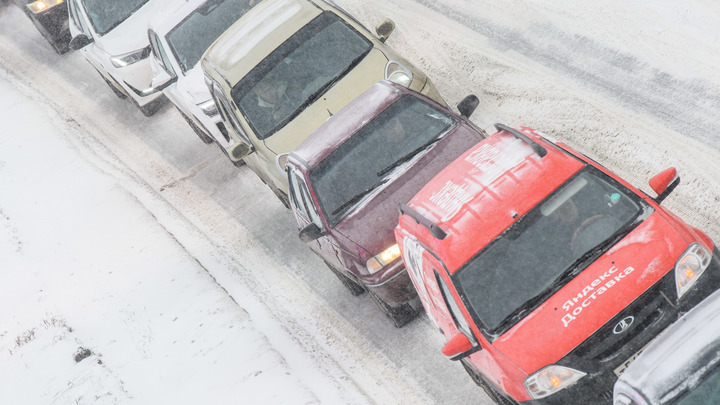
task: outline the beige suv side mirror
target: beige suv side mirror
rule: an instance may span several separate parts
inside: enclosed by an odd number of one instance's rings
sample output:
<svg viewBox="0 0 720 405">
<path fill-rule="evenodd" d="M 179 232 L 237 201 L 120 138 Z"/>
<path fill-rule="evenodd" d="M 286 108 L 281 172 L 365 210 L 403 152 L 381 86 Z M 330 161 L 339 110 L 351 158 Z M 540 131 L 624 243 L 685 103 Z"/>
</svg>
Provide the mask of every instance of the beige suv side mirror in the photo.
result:
<svg viewBox="0 0 720 405">
<path fill-rule="evenodd" d="M 376 33 L 380 41 L 384 43 L 395 29 L 395 23 L 391 20 L 389 18 L 385 18 L 383 21 L 376 26 Z"/>
<path fill-rule="evenodd" d="M 251 145 L 241 141 L 236 143 L 229 148 L 228 153 L 232 161 L 240 161 L 240 160 L 254 152 L 254 150 Z"/>
</svg>

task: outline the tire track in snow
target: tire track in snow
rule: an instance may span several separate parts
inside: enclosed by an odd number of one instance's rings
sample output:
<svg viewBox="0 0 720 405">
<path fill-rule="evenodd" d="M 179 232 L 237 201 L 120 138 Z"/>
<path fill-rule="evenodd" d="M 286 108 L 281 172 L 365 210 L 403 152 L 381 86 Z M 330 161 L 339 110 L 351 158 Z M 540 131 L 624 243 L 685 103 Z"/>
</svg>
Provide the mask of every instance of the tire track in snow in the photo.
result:
<svg viewBox="0 0 720 405">
<path fill-rule="evenodd" d="M 533 25 L 522 31 L 501 26 L 470 12 L 432 0 L 413 0 L 460 23 L 487 38 L 491 46 L 502 52 L 513 51 L 569 78 L 597 93 L 636 113 L 647 114 L 674 131 L 685 134 L 720 151 L 720 89 L 717 84 L 706 80 L 682 80 L 669 73 L 653 67 L 632 55 L 609 48 L 594 40 L 585 36 L 570 34 L 549 23 Z"/>
</svg>

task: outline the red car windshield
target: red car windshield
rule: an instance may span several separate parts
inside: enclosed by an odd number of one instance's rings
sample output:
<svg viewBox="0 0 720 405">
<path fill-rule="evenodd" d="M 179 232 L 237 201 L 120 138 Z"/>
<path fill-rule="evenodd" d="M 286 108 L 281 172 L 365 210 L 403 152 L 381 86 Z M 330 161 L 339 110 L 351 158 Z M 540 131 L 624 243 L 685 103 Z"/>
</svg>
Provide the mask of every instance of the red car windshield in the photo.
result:
<svg viewBox="0 0 720 405">
<path fill-rule="evenodd" d="M 586 167 L 516 222 L 484 249 L 470 260 L 452 277 L 461 296 L 476 320 L 491 335 L 500 334 L 511 327 L 579 272 L 583 264 L 596 257 L 636 226 L 652 208 L 643 203 L 638 196 L 595 169 Z"/>
</svg>

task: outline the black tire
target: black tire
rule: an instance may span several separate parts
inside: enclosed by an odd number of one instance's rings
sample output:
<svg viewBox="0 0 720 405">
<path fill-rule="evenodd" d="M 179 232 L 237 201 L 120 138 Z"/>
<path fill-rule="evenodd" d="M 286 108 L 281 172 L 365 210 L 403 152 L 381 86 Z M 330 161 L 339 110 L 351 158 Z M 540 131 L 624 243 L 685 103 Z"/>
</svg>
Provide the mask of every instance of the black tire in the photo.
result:
<svg viewBox="0 0 720 405">
<path fill-rule="evenodd" d="M 474 383 L 483 389 L 489 398 L 493 400 L 496 404 L 501 405 L 519 405 L 516 401 L 508 398 L 504 395 L 500 393 L 489 383 L 484 380 L 473 368 L 466 364 L 466 362 L 461 360 L 460 362 L 465 370 L 470 376 Z"/>
<path fill-rule="evenodd" d="M 286 194 L 273 186 L 269 185 L 274 194 L 275 194 L 286 209 L 290 209 L 290 205 L 289 198 Z"/>
<path fill-rule="evenodd" d="M 421 312 L 417 309 L 415 309 L 409 304 L 405 304 L 398 307 L 392 307 L 375 294 L 372 290 L 367 290 L 375 302 L 392 322 L 396 328 L 400 328 L 404 326 L 417 316 Z"/>
<path fill-rule="evenodd" d="M 177 110 L 196 135 L 198 136 L 203 143 L 208 144 L 215 143 L 215 140 L 199 127 L 188 117 L 178 108 L 176 107 Z"/>
<path fill-rule="evenodd" d="M 229 154 L 225 148 L 216 141 L 214 141 L 215 144 L 226 157 L 228 161 L 236 167 L 239 168 L 243 166 L 247 163 L 242 159 L 238 161 L 234 161 L 231 159 Z"/>
<path fill-rule="evenodd" d="M 101 76 L 106 83 L 111 89 L 116 96 L 120 99 L 126 99 L 127 95 L 121 91 L 116 88 L 107 78 L 101 74 Z"/>
<path fill-rule="evenodd" d="M 154 115 L 158 111 L 162 108 L 166 101 L 164 95 L 158 99 L 143 106 L 139 106 L 136 102 L 136 104 L 142 113 L 146 117 L 150 117 Z"/>
<path fill-rule="evenodd" d="M 342 271 L 336 269 L 328 263 L 324 262 L 350 292 L 353 296 L 357 296 L 361 295 L 367 291 L 364 286 L 353 279 Z"/>
</svg>

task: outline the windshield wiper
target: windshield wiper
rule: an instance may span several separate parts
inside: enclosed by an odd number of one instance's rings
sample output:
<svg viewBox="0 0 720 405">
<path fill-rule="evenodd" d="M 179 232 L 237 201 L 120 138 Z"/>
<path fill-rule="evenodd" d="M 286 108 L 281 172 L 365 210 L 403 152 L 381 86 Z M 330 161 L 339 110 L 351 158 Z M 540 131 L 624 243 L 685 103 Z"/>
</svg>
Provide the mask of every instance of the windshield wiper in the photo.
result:
<svg viewBox="0 0 720 405">
<path fill-rule="evenodd" d="M 439 141 L 442 138 L 438 136 L 434 138 L 400 158 L 389 166 L 383 169 L 377 173 L 378 178 L 379 177 L 384 175 L 411 159 L 420 152 L 426 149 L 430 146 Z"/>
<path fill-rule="evenodd" d="M 336 83 L 342 78 L 346 76 L 348 72 L 354 68 L 373 48 L 368 48 L 362 53 L 353 59 L 346 68 L 337 75 L 327 82 L 317 90 L 306 98 L 299 108 L 299 110 L 303 110 L 315 101 L 320 96 L 325 93 L 328 88 L 332 87 Z"/>
<path fill-rule="evenodd" d="M 566 284 L 571 279 L 578 275 L 585 268 L 584 264 L 590 260 L 595 258 L 606 251 L 634 228 L 632 225 L 620 228 L 620 229 L 604 241 L 582 255 L 564 272 L 557 277 L 550 285 L 550 287 L 544 290 L 527 300 L 503 320 L 492 331 L 496 337 L 505 332 L 526 316 L 529 312 L 533 311 L 540 303 L 545 301 Z"/>
<path fill-rule="evenodd" d="M 342 211 L 346 208 L 354 204 L 360 200 L 375 189 L 389 180 L 384 178 L 383 180 L 362 191 L 341 205 L 331 213 L 335 215 Z"/>
<path fill-rule="evenodd" d="M 341 79 L 367 55 L 372 48 L 370 48 L 357 57 L 338 75 L 326 83 L 313 93 L 306 98 L 291 114 L 267 132 L 262 137 L 258 136 L 261 139 L 266 139 L 277 132 L 298 116 L 330 88 Z"/>
</svg>

